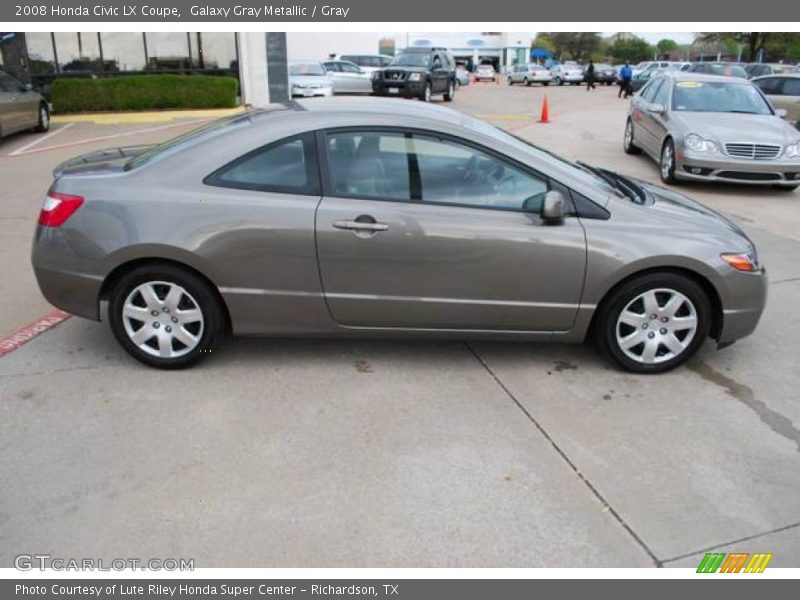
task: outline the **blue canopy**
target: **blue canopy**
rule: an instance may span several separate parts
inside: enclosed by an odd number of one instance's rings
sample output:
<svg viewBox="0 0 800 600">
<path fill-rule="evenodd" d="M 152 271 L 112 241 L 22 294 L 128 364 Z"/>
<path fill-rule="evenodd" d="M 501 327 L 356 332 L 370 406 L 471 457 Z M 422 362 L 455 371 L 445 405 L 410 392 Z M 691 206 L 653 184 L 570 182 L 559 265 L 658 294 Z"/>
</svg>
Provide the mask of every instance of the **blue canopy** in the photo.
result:
<svg viewBox="0 0 800 600">
<path fill-rule="evenodd" d="M 549 58 L 553 56 L 553 53 L 545 49 L 541 48 L 532 48 L 530 54 L 531 58 L 537 59 L 538 58 Z"/>
</svg>

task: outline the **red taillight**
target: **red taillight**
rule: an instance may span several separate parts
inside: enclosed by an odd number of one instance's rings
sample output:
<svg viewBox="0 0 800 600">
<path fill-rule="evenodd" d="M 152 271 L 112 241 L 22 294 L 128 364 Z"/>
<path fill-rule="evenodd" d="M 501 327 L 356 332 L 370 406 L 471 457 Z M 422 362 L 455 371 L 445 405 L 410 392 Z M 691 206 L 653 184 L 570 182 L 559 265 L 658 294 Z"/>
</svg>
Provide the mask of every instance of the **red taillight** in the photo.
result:
<svg viewBox="0 0 800 600">
<path fill-rule="evenodd" d="M 40 212 L 38 223 L 42 226 L 53 227 L 58 227 L 62 225 L 73 215 L 84 202 L 84 197 L 65 194 L 50 191 L 47 195 L 43 206 Z"/>
</svg>

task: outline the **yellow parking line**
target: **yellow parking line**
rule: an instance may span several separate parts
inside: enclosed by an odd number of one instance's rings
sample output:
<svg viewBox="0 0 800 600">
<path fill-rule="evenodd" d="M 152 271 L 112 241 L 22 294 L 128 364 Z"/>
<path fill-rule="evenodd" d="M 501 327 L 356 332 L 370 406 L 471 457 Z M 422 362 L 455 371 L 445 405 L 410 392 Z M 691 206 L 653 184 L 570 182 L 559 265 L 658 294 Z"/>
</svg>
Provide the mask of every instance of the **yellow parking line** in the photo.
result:
<svg viewBox="0 0 800 600">
<path fill-rule="evenodd" d="M 51 120 L 55 123 L 83 123 L 106 124 L 133 124 L 166 122 L 181 118 L 195 119 L 224 117 L 244 111 L 244 106 L 235 108 L 213 109 L 179 110 L 103 113 L 90 113 L 62 115 L 53 115 Z"/>
</svg>

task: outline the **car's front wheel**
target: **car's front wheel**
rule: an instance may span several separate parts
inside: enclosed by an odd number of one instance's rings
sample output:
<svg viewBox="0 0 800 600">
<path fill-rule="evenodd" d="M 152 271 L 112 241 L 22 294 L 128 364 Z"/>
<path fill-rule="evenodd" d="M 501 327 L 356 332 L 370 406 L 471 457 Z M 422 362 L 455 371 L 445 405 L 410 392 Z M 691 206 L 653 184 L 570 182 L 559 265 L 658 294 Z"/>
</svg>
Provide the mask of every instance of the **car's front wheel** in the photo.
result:
<svg viewBox="0 0 800 600">
<path fill-rule="evenodd" d="M 424 101 L 425 102 L 430 102 L 431 100 L 431 95 L 432 91 L 431 89 L 431 85 L 428 81 L 428 83 L 426 83 L 421 96 L 420 95 L 420 100 Z"/>
<path fill-rule="evenodd" d="M 662 148 L 660 162 L 660 172 L 661 180 L 667 184 L 675 184 L 676 182 L 675 172 L 676 168 L 674 143 L 671 139 L 667 139 Z"/>
<path fill-rule="evenodd" d="M 454 100 L 455 94 L 455 85 L 453 81 L 449 81 L 448 88 L 443 97 L 446 102 L 450 102 Z"/>
<path fill-rule="evenodd" d="M 208 283 L 190 271 L 171 265 L 146 265 L 132 270 L 121 277 L 111 292 L 109 306 L 109 321 L 115 337 L 125 350 L 139 361 L 150 366 L 167 369 L 187 367 L 207 356 L 221 342 L 225 329 L 225 313 L 218 296 Z"/>
<path fill-rule="evenodd" d="M 41 103 L 39 109 L 38 121 L 35 130 L 38 132 L 47 132 L 50 127 L 50 116 L 48 108 L 45 103 Z"/>
<path fill-rule="evenodd" d="M 688 276 L 673 272 L 662 272 L 644 275 L 624 283 L 603 302 L 596 317 L 595 330 L 595 339 L 601 351 L 627 370 L 640 373 L 659 373 L 675 368 L 690 358 L 702 344 L 708 335 L 711 323 L 711 304 L 702 286 Z"/>
</svg>

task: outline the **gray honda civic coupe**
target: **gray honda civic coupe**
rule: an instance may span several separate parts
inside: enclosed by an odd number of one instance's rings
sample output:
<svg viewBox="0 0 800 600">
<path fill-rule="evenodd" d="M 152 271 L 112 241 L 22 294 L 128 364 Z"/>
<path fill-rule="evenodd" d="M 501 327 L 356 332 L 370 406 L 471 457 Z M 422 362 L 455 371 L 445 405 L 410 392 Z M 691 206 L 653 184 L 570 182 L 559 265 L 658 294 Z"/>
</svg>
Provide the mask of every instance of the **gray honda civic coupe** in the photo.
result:
<svg viewBox="0 0 800 600">
<path fill-rule="evenodd" d="M 687 197 L 609 170 L 567 161 L 484 122 L 446 108 L 386 99 L 350 98 L 271 106 L 221 120 L 158 146 L 109 150 L 81 156 L 59 166 L 41 211 L 32 249 L 33 268 L 44 296 L 58 308 L 98 321 L 104 306 L 116 340 L 135 358 L 156 368 L 186 367 L 217 349 L 225 335 L 399 337 L 581 342 L 593 338 L 603 353 L 628 370 L 645 373 L 664 372 L 685 362 L 709 336 L 722 347 L 754 331 L 766 302 L 767 276 L 752 242 L 736 224 Z"/>
</svg>

